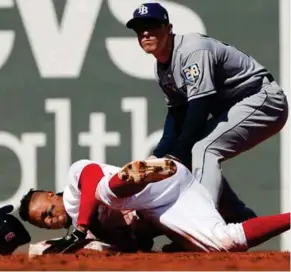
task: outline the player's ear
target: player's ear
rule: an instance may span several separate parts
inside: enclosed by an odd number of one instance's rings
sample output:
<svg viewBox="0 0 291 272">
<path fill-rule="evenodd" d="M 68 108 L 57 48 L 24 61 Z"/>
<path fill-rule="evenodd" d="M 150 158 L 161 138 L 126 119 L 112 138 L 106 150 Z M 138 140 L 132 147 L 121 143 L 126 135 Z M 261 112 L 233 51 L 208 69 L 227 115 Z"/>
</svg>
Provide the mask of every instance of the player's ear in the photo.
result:
<svg viewBox="0 0 291 272">
<path fill-rule="evenodd" d="M 48 191 L 47 194 L 49 198 L 52 198 L 56 196 L 56 194 L 54 192 L 50 191 Z"/>
<path fill-rule="evenodd" d="M 171 34 L 173 33 L 173 26 L 170 22 L 170 24 L 168 24 L 168 33 Z"/>
</svg>

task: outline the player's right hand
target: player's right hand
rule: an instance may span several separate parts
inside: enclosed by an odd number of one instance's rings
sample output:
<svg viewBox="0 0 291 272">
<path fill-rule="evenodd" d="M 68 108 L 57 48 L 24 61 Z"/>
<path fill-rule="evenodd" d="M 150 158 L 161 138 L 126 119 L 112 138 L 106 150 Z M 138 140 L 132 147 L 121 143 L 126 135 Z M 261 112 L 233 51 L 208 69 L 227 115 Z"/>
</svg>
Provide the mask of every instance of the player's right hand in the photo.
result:
<svg viewBox="0 0 291 272">
<path fill-rule="evenodd" d="M 86 233 L 76 228 L 75 228 L 71 234 L 57 240 L 50 240 L 46 241 L 46 244 L 50 244 L 51 246 L 44 250 L 42 254 L 52 254 L 65 253 L 69 253 L 73 252 L 78 249 L 81 248 L 86 240 Z"/>
</svg>

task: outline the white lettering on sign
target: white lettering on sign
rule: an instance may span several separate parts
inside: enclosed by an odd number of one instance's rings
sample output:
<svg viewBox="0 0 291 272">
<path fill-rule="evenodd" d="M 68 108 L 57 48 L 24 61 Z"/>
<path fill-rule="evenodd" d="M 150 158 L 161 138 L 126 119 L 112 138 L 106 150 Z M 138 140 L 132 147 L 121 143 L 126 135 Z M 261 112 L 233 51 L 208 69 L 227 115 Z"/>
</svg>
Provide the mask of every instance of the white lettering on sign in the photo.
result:
<svg viewBox="0 0 291 272">
<path fill-rule="evenodd" d="M 84 1 L 76 0 L 67 0 L 65 6 L 64 12 L 60 24 L 58 21 L 54 5 L 52 0 L 15 0 L 26 32 L 35 62 L 42 78 L 76 78 L 80 76 L 81 71 L 96 24 L 103 1 L 101 0 L 88 0 Z M 139 46 L 136 37 L 108 37 L 104 42 L 111 60 L 123 73 L 135 78 L 154 80 L 154 59 L 152 56 L 145 54 Z M 169 12 L 171 22 L 174 24 L 174 30 L 179 33 L 196 32 L 206 34 L 205 26 L 198 14 L 189 8 L 181 4 L 170 1 L 159 1 L 165 6 Z M 108 0 L 107 3 L 112 14 L 120 23 L 125 24 L 139 4 L 143 2 L 142 0 L 129 0 L 125 1 L 117 0 Z M 15 32 L 12 30 L 0 30 L 0 69 L 9 60 L 15 41 Z M 13 1 L 3 0 L 0 3 L 0 9 L 15 7 Z M 97 55 L 95 60 L 98 61 Z"/>
<path fill-rule="evenodd" d="M 80 73 L 92 35 L 102 2 L 102 0 L 88 0 L 84 1 L 76 0 L 67 0 L 63 16 L 59 25 L 52 0 L 16 0 L 18 7 L 31 47 L 37 66 L 42 77 L 47 78 L 54 78 L 59 77 L 63 78 L 78 77 Z"/>
<path fill-rule="evenodd" d="M 10 198 L 2 201 L 0 201 L 0 207 L 5 205 L 10 204 L 14 205 L 14 209 L 18 207 L 20 199 L 22 198 L 23 194 L 28 192 L 32 188 L 36 188 L 37 186 L 37 148 L 40 147 L 44 147 L 46 144 L 46 135 L 40 132 L 30 133 L 22 133 L 20 140 L 14 135 L 8 132 L 4 131 L 0 131 L 0 146 L 10 149 L 17 157 L 19 161 L 20 165 L 20 174 L 21 172 L 20 184 L 16 191 Z M 10 182 L 8 180 L 1 182 Z"/>
</svg>

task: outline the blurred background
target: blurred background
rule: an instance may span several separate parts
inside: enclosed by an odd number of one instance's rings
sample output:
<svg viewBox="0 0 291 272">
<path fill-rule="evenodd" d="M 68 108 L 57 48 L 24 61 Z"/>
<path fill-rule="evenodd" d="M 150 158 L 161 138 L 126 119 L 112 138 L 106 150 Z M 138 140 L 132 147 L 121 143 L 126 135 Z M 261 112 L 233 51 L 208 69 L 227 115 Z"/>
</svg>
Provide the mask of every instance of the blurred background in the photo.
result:
<svg viewBox="0 0 291 272">
<path fill-rule="evenodd" d="M 154 79 L 152 58 L 143 54 L 136 41 L 134 33 L 124 27 L 136 7 L 144 1 L 135 0 L 7 0 L 0 2 L 0 150 L 0 201 L 0 205 L 11 204 L 18 208 L 19 200 L 31 188 L 58 191 L 62 191 L 66 182 L 67 170 L 72 162 L 85 158 L 120 166 L 128 161 L 147 157 L 160 138 L 166 111 L 163 94 Z M 282 8 L 277 0 L 182 0 L 178 1 L 158 1 L 168 9 L 176 33 L 200 32 L 231 44 L 247 52 L 270 70 L 278 82 L 288 87 L 290 75 L 288 68 L 289 56 L 287 50 L 291 37 L 280 29 L 282 13 Z M 277 135 L 254 149 L 223 164 L 224 171 L 234 189 L 242 199 L 260 215 L 274 214 L 289 208 L 290 195 L 288 174 L 289 168 L 289 140 L 285 131 L 284 137 Z M 66 232 L 41 230 L 26 224 L 34 242 L 62 235 Z M 280 250 L 280 239 L 276 238 L 255 249 Z M 166 240 L 159 238 L 156 247 Z M 289 1 L 281 0 L 288 6 Z M 282 59 L 282 49 L 286 53 Z"/>
</svg>

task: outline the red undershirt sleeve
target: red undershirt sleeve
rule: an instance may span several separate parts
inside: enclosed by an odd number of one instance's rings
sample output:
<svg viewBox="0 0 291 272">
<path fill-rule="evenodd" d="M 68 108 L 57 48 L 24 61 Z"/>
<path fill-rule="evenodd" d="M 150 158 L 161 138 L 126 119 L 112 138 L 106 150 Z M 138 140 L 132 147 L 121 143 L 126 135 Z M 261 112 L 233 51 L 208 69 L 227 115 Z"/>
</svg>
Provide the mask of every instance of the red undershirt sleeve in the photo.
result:
<svg viewBox="0 0 291 272">
<path fill-rule="evenodd" d="M 78 185 L 81 192 L 79 211 L 79 215 L 77 221 L 77 226 L 80 225 L 87 227 L 89 226 L 90 220 L 99 202 L 98 201 L 95 196 L 96 187 L 101 179 L 104 175 L 101 167 L 97 164 L 92 163 L 86 166 L 82 171 L 80 176 Z"/>
</svg>

